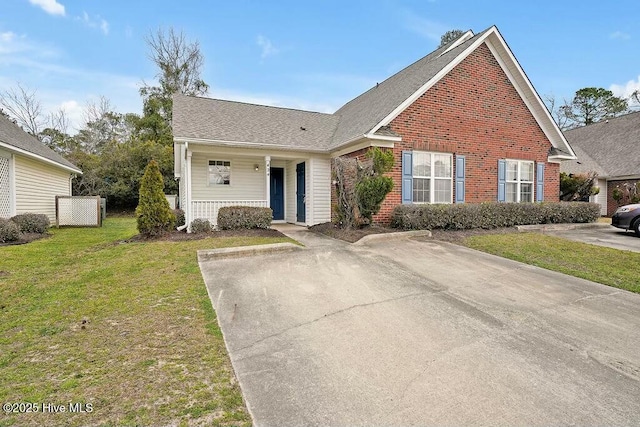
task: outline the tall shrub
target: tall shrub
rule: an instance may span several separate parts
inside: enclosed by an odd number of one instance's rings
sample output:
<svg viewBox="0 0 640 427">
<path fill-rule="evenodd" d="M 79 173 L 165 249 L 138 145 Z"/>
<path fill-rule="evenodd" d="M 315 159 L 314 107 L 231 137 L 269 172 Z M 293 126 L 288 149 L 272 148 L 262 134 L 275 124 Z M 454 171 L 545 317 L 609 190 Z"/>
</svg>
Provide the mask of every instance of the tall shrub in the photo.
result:
<svg viewBox="0 0 640 427">
<path fill-rule="evenodd" d="M 176 219 L 175 215 L 171 210 L 163 191 L 164 187 L 163 181 L 163 177 L 155 160 L 151 160 L 148 164 L 146 168 L 140 184 L 139 197 L 139 203 L 136 209 L 137 225 L 138 231 L 144 235 L 151 236 L 161 234 L 172 230 L 175 225 Z"/>
</svg>

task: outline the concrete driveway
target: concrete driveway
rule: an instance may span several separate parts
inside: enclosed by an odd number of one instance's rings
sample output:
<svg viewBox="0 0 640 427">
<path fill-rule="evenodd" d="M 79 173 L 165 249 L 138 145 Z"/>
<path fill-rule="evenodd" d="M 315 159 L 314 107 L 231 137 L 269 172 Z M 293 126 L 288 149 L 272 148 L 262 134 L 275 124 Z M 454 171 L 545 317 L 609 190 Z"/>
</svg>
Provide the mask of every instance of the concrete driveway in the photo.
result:
<svg viewBox="0 0 640 427">
<path fill-rule="evenodd" d="M 640 252 L 640 240 L 633 231 L 627 231 L 610 226 L 604 225 L 600 227 L 557 231 L 549 231 L 545 233 L 572 240 L 587 243 L 629 251 Z"/>
<path fill-rule="evenodd" d="M 310 248 L 294 252 L 200 262 L 201 269 L 227 343 L 232 362 L 256 426 L 455 425 L 640 425 L 640 296 L 445 243 L 421 239 L 380 241 L 360 247 L 304 233 L 297 235 Z"/>
</svg>

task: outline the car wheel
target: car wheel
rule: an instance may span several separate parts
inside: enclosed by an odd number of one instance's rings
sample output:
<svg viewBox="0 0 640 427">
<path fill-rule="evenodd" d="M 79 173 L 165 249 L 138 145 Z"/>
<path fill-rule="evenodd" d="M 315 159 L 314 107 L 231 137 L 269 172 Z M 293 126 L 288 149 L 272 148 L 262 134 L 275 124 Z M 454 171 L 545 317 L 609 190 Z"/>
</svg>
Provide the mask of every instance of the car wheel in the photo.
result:
<svg viewBox="0 0 640 427">
<path fill-rule="evenodd" d="M 635 233 L 637 237 L 640 237 L 640 218 L 638 218 L 633 225 L 633 228 Z"/>
</svg>

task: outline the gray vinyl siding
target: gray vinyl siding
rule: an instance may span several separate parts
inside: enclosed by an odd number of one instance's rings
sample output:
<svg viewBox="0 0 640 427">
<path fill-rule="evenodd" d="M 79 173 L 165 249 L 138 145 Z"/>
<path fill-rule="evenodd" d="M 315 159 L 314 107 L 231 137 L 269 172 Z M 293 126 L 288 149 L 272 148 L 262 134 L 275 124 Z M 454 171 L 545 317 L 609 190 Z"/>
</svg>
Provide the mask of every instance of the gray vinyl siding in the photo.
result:
<svg viewBox="0 0 640 427">
<path fill-rule="evenodd" d="M 194 153 L 192 157 L 192 200 L 266 200 L 266 183 L 264 158 L 238 157 L 212 154 Z M 208 185 L 208 160 L 214 160 L 231 161 L 230 185 Z M 259 170 L 255 172 L 255 165 L 259 165 Z"/>
<path fill-rule="evenodd" d="M 31 212 L 34 213 L 46 214 L 53 223 L 55 220 L 55 196 L 60 195 L 68 196 L 71 195 L 70 184 L 70 173 L 64 170 L 42 162 L 18 155 L 15 155 L 15 182 L 16 214 Z"/>
</svg>

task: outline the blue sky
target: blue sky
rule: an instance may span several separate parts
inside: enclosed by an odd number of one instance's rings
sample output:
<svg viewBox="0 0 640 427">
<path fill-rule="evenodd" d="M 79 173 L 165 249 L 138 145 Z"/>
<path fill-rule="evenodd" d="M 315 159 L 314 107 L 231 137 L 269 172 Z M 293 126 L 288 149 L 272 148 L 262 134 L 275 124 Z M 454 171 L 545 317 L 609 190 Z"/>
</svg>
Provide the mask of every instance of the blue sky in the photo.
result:
<svg viewBox="0 0 640 427">
<path fill-rule="evenodd" d="M 82 121 L 82 111 L 87 102 L 105 95 L 118 112 L 142 112 L 138 90 L 143 80 L 153 84 L 155 71 L 143 37 L 159 27 L 181 29 L 189 39 L 199 42 L 205 61 L 202 77 L 210 86 L 209 96 L 219 98 L 328 112 L 332 112 L 352 98 L 435 49 L 442 34 L 450 29 L 471 29 L 476 33 L 496 24 L 539 94 L 570 99 L 576 90 L 588 86 L 604 87 L 626 96 L 640 85 L 640 2 L 633 0 L 611 2 L 554 0 L 522 1 L 445 0 L 293 1 L 227 1 L 49 0 L 4 0 L 0 17 L 0 91 L 19 84 L 34 90 L 47 110 L 65 109 L 77 127 Z"/>
</svg>

